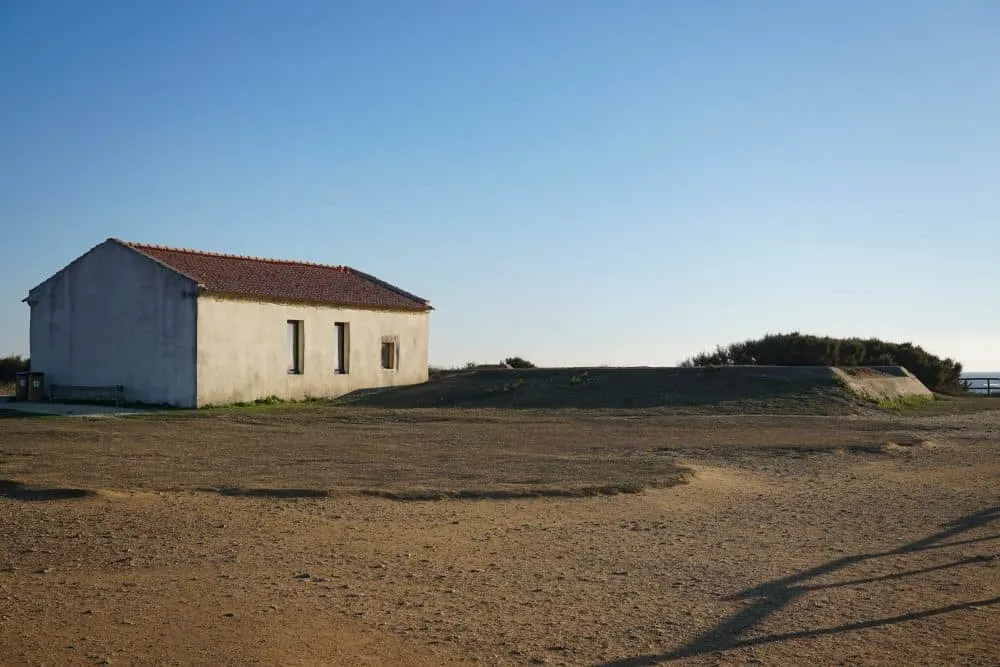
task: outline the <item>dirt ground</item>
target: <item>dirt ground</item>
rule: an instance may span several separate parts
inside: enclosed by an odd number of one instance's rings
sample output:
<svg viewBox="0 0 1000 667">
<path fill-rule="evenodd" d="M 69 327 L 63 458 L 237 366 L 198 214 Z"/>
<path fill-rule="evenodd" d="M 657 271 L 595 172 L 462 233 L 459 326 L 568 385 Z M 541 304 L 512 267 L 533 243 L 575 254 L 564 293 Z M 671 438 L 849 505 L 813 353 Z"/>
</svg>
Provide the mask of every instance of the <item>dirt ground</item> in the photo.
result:
<svg viewBox="0 0 1000 667">
<path fill-rule="evenodd" d="M 671 664 L 998 665 L 1000 655 L 1000 411 L 812 417 L 685 416 L 639 411 L 370 410 L 309 406 L 94 419 L 0 415 L 0 602 L 0 664 L 317 665 L 565 664 L 613 666 Z"/>
</svg>

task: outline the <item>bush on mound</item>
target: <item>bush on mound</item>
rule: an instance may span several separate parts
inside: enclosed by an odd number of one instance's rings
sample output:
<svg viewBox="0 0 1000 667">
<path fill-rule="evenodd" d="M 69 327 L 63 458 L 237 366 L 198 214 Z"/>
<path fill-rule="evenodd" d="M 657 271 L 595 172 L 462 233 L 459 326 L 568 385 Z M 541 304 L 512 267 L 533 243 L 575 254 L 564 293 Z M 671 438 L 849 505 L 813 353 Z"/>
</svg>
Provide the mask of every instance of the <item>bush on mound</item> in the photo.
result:
<svg viewBox="0 0 1000 667">
<path fill-rule="evenodd" d="M 853 338 L 841 339 L 800 334 L 796 332 L 789 334 L 769 334 L 760 339 L 740 342 L 718 347 L 714 352 L 699 354 L 683 362 L 682 366 L 782 365 L 865 366 L 904 366 L 932 391 L 950 393 L 961 391 L 961 364 L 951 359 L 942 359 L 909 342 L 898 344 L 874 338 L 869 339 Z"/>
</svg>

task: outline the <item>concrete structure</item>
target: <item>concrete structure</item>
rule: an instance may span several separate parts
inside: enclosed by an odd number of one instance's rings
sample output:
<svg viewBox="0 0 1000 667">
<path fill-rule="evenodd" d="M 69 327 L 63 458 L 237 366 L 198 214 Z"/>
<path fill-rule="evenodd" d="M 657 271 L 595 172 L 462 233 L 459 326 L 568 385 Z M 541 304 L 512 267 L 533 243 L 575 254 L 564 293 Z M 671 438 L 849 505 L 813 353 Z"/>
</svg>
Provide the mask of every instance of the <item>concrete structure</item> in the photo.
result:
<svg viewBox="0 0 1000 667">
<path fill-rule="evenodd" d="M 934 395 L 919 379 L 906 369 L 900 366 L 833 368 L 831 369 L 842 384 L 855 394 L 865 399 L 879 403 L 893 402 L 901 400 L 914 399 L 934 400 Z"/>
<path fill-rule="evenodd" d="M 356 389 L 419 383 L 427 380 L 429 302 L 352 268 L 182 250 L 107 239 L 31 290 L 25 301 L 31 306 L 31 369 L 44 372 L 47 385 L 124 386 L 126 401 L 189 406 L 232 403 L 276 396 L 285 400 L 336 396 Z"/>
</svg>

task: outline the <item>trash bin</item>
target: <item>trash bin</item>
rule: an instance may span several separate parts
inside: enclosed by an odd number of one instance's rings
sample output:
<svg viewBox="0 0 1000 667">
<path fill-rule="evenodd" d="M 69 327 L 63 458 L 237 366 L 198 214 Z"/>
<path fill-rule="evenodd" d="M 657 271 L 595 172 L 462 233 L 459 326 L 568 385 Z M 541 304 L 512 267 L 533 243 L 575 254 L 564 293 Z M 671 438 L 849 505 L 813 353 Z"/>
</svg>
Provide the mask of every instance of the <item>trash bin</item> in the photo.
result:
<svg viewBox="0 0 1000 667">
<path fill-rule="evenodd" d="M 40 401 L 44 400 L 44 373 L 38 372 L 30 371 L 26 373 L 28 382 L 27 385 L 27 401 Z"/>
<path fill-rule="evenodd" d="M 29 372 L 17 372 L 15 375 L 15 400 L 20 401 L 27 400 L 29 379 L 28 378 Z"/>
</svg>

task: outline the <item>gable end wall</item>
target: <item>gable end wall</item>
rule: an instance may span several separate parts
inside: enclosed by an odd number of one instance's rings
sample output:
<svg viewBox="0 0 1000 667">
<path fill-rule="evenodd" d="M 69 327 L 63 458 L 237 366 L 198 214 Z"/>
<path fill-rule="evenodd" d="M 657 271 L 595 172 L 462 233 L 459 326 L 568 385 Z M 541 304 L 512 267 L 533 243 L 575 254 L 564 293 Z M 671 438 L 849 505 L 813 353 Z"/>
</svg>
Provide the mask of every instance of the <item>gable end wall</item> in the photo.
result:
<svg viewBox="0 0 1000 667">
<path fill-rule="evenodd" d="M 193 282 L 113 240 L 109 240 L 97 246 L 32 290 L 27 298 L 31 308 L 30 339 L 32 369 L 44 372 L 46 384 L 106 386 L 124 385 L 126 401 L 192 406 L 196 403 L 196 302 Z"/>
</svg>

